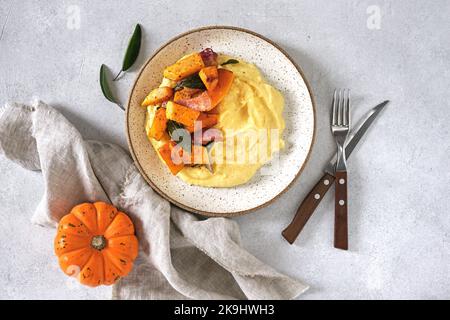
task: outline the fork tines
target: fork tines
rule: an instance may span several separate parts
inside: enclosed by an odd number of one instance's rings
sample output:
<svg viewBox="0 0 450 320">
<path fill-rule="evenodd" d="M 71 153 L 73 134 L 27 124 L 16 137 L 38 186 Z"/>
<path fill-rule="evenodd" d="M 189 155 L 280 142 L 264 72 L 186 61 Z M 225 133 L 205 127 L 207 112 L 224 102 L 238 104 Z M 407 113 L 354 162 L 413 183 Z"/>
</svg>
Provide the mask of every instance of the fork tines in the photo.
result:
<svg viewBox="0 0 450 320">
<path fill-rule="evenodd" d="M 350 127 L 350 89 L 335 89 L 333 98 L 332 121 L 332 125 L 338 127 Z"/>
</svg>

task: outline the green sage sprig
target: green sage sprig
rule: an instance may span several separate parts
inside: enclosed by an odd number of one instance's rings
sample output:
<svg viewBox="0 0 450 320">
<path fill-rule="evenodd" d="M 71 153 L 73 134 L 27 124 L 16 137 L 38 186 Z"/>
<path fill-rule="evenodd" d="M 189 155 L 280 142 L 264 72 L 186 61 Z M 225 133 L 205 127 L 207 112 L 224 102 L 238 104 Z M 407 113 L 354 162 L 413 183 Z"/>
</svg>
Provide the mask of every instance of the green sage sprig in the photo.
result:
<svg viewBox="0 0 450 320">
<path fill-rule="evenodd" d="M 132 37 L 131 37 L 125 54 L 122 66 L 122 68 L 118 74 L 114 79 L 115 82 L 120 76 L 123 72 L 125 72 L 131 68 L 137 59 L 138 58 L 141 46 L 142 36 L 142 32 L 141 25 L 137 24 L 133 33 Z"/>
<path fill-rule="evenodd" d="M 123 61 L 121 70 L 113 80 L 114 81 L 118 80 L 121 74 L 129 70 L 133 66 L 137 59 L 139 55 L 140 50 L 142 41 L 142 30 L 141 25 L 137 24 L 133 33 L 130 39 Z M 118 101 L 115 97 L 110 88 L 107 75 L 107 67 L 103 64 L 100 69 L 100 84 L 103 94 L 107 100 L 118 105 L 122 109 L 124 110 L 124 108 Z"/>
<path fill-rule="evenodd" d="M 107 76 L 107 66 L 103 64 L 102 65 L 100 69 L 100 84 L 103 94 L 107 100 L 117 105 L 123 110 L 125 110 L 124 108 L 118 101 L 115 97 L 110 88 Z"/>
</svg>

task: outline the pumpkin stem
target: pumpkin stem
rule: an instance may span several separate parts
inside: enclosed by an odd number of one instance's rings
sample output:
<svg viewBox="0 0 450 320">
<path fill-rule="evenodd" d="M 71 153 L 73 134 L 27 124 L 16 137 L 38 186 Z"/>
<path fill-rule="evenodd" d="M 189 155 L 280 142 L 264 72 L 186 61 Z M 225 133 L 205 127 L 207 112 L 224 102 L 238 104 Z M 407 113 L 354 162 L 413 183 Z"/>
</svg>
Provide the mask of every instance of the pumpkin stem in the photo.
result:
<svg viewBox="0 0 450 320">
<path fill-rule="evenodd" d="M 102 235 L 98 235 L 100 236 L 94 236 L 91 241 L 91 246 L 95 249 L 100 251 L 104 249 L 105 248 L 107 243 L 106 238 Z"/>
</svg>

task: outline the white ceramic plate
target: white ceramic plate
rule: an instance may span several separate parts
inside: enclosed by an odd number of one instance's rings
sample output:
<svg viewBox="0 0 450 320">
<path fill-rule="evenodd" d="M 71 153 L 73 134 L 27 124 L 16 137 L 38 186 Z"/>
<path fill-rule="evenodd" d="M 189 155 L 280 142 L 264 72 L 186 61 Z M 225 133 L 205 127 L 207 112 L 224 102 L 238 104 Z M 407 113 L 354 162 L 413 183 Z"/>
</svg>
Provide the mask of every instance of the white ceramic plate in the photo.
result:
<svg viewBox="0 0 450 320">
<path fill-rule="evenodd" d="M 149 59 L 140 72 L 130 94 L 126 114 L 126 126 L 129 148 L 137 166 L 143 176 L 155 191 L 175 205 L 192 212 L 210 216 L 233 216 L 245 214 L 269 204 L 286 191 L 300 174 L 306 163 L 313 145 L 315 130 L 315 112 L 312 94 L 301 70 L 284 51 L 271 41 L 253 32 L 239 28 L 215 26 L 196 29 L 176 37 L 163 46 Z M 145 122 L 146 110 L 139 105 L 151 89 L 159 86 L 164 68 L 174 63 L 182 56 L 192 52 L 196 52 L 210 47 L 220 53 L 226 54 L 255 64 L 261 70 L 268 82 L 283 93 L 286 103 L 284 114 L 286 129 L 284 136 L 286 146 L 275 165 L 264 166 L 264 174 L 258 174 L 248 183 L 242 186 L 227 189 L 192 186 L 171 175 L 160 160 L 145 133 Z"/>
</svg>

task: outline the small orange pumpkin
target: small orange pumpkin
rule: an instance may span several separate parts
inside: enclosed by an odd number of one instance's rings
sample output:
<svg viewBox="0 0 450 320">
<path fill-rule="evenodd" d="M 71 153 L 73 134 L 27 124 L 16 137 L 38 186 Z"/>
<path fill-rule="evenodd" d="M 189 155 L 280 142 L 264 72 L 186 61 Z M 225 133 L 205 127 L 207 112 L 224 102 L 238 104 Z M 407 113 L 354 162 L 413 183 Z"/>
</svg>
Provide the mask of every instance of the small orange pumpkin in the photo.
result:
<svg viewBox="0 0 450 320">
<path fill-rule="evenodd" d="M 103 202 L 92 203 L 83 203 L 73 208 L 70 213 L 62 218 L 59 224 L 54 242 L 54 249 L 61 268 L 67 275 L 72 276 L 79 272 L 77 277 L 81 284 L 93 287 L 101 285 L 112 285 L 122 277 L 126 276 L 132 269 L 134 261 L 138 254 L 138 241 L 135 235 L 134 225 L 129 217 L 113 206 Z"/>
</svg>

